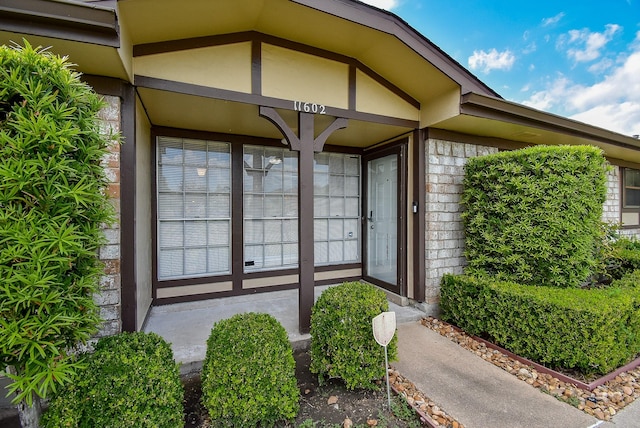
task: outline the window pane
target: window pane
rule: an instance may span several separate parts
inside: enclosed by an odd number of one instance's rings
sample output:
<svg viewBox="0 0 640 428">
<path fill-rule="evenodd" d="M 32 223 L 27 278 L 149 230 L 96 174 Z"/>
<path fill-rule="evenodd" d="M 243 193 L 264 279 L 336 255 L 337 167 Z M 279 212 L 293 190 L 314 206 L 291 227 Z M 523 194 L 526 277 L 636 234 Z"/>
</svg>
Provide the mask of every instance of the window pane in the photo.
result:
<svg viewBox="0 0 640 428">
<path fill-rule="evenodd" d="M 191 140 L 185 139 L 183 148 L 184 152 L 184 164 L 188 165 L 206 167 L 207 163 L 207 148 L 205 143 L 201 141 L 197 140 Z"/>
<path fill-rule="evenodd" d="M 157 167 L 158 257 L 158 279 L 173 279 L 225 273 L 229 273 L 230 247 L 230 176 L 231 160 L 229 143 L 165 137 L 157 137 L 158 163 Z M 220 218 L 224 219 L 221 221 L 210 221 Z M 173 218 L 180 221 L 166 221 Z"/>
<path fill-rule="evenodd" d="M 314 258 L 315 264 L 324 264 L 328 263 L 328 242 L 317 242 L 317 240 L 314 244 Z"/>
<path fill-rule="evenodd" d="M 208 200 L 208 218 L 230 218 L 230 194 L 210 194 Z"/>
<path fill-rule="evenodd" d="M 159 168 L 158 175 L 158 190 L 161 192 L 182 192 L 184 184 L 183 171 L 182 165 L 163 165 Z"/>
<path fill-rule="evenodd" d="M 329 243 L 329 262 L 344 262 L 343 247 L 343 241 L 334 241 Z"/>
<path fill-rule="evenodd" d="M 207 248 L 198 248 L 196 249 L 185 249 L 185 274 L 189 275 L 202 274 L 207 273 Z"/>
<path fill-rule="evenodd" d="M 346 219 L 344 222 L 344 230 L 345 238 L 348 239 L 357 239 L 359 236 L 359 220 L 355 219 Z"/>
<path fill-rule="evenodd" d="M 344 176 L 339 176 L 331 175 L 329 179 L 329 191 L 331 196 L 339 196 L 344 195 L 344 188 L 345 180 Z"/>
<path fill-rule="evenodd" d="M 283 250 L 283 265 L 296 265 L 298 262 L 298 244 L 285 244 L 282 246 Z"/>
<path fill-rule="evenodd" d="M 281 220 L 270 220 L 268 221 L 264 221 L 264 242 L 269 242 L 271 243 L 276 242 L 280 243 L 282 241 Z"/>
<path fill-rule="evenodd" d="M 360 202 L 359 198 L 346 198 L 345 201 L 345 215 L 348 217 L 359 217 L 360 215 Z"/>
<path fill-rule="evenodd" d="M 345 180 L 345 195 L 350 196 L 358 196 L 360 192 L 359 191 L 359 177 L 346 177 Z"/>
<path fill-rule="evenodd" d="M 329 197 L 314 197 L 314 213 L 315 217 L 325 217 L 329 215 Z"/>
<path fill-rule="evenodd" d="M 626 189 L 625 194 L 625 207 L 639 207 L 640 205 L 640 189 Z"/>
<path fill-rule="evenodd" d="M 282 244 L 269 244 L 264 247 L 265 254 L 264 263 L 264 267 L 275 267 L 283 265 L 282 254 Z"/>
<path fill-rule="evenodd" d="M 329 172 L 329 153 L 316 153 L 314 156 L 314 172 L 326 174 Z"/>
<path fill-rule="evenodd" d="M 329 195 L 329 178 L 328 174 L 318 173 L 314 173 L 314 195 Z"/>
<path fill-rule="evenodd" d="M 177 250 L 161 250 L 159 256 L 159 274 L 160 278 L 175 277 L 184 275 L 183 265 L 184 259 L 183 249 Z"/>
<path fill-rule="evenodd" d="M 323 241 L 328 239 L 328 220 L 324 219 L 314 219 L 314 237 L 315 241 Z"/>
<path fill-rule="evenodd" d="M 211 167 L 206 169 L 206 175 L 208 183 L 208 191 L 212 193 L 226 193 L 230 191 L 230 169 L 222 169 Z"/>
<path fill-rule="evenodd" d="M 357 240 L 350 240 L 348 241 L 344 241 L 344 261 L 359 261 L 359 246 Z"/>
<path fill-rule="evenodd" d="M 640 170 L 625 168 L 625 186 L 628 187 L 640 187 Z"/>
<path fill-rule="evenodd" d="M 159 244 L 161 248 L 174 247 L 184 247 L 183 222 L 160 222 L 159 238 Z"/>
<path fill-rule="evenodd" d="M 298 242 L 298 220 L 283 220 L 282 224 L 283 238 L 283 242 Z"/>
<path fill-rule="evenodd" d="M 345 200 L 341 197 L 337 198 L 331 198 L 330 201 L 330 215 L 331 217 L 340 216 L 344 216 L 345 214 Z"/>
<path fill-rule="evenodd" d="M 346 157 L 345 158 L 345 173 L 348 175 L 355 176 L 359 176 L 360 174 L 360 158 L 357 156 L 348 156 Z"/>
<path fill-rule="evenodd" d="M 343 220 L 341 219 L 335 220 L 337 219 L 329 219 L 329 240 L 339 240 L 344 239 L 343 230 Z"/>
<path fill-rule="evenodd" d="M 206 196 L 202 194 L 195 194 L 185 194 L 185 210 L 184 214 L 185 218 L 206 218 Z"/>
<path fill-rule="evenodd" d="M 264 267 L 263 245 L 245 245 L 245 270 L 254 270 L 259 269 Z"/>
<path fill-rule="evenodd" d="M 218 272 L 221 273 L 225 273 L 230 272 L 230 258 L 228 249 L 224 247 L 219 248 L 208 248 L 208 257 L 209 271 L 214 273 Z"/>
<path fill-rule="evenodd" d="M 259 195 L 245 195 L 244 200 L 244 218 L 263 218 L 263 196 Z"/>
<path fill-rule="evenodd" d="M 330 154 L 330 158 L 329 169 L 330 173 L 335 174 L 344 174 L 344 157 L 346 156 L 339 154 Z"/>
<path fill-rule="evenodd" d="M 283 205 L 284 203 L 283 210 L 284 208 L 283 215 L 285 217 L 298 217 L 298 196 L 283 196 Z"/>
<path fill-rule="evenodd" d="M 264 211 L 265 217 L 283 217 L 283 196 L 275 196 L 267 195 L 264 199 Z"/>
<path fill-rule="evenodd" d="M 244 239 L 245 243 L 260 243 L 264 242 L 263 227 L 264 225 L 262 220 L 245 220 L 244 225 Z"/>
<path fill-rule="evenodd" d="M 230 241 L 230 221 L 212 221 L 208 222 L 208 244 L 218 246 L 228 246 Z"/>
<path fill-rule="evenodd" d="M 184 217 L 183 212 L 183 195 L 181 194 L 178 195 L 174 194 L 159 194 L 158 197 L 158 219 L 182 218 Z"/>
<path fill-rule="evenodd" d="M 185 222 L 185 247 L 206 246 L 207 244 L 207 226 L 205 222 L 195 222 L 191 221 L 189 222 Z"/>
</svg>

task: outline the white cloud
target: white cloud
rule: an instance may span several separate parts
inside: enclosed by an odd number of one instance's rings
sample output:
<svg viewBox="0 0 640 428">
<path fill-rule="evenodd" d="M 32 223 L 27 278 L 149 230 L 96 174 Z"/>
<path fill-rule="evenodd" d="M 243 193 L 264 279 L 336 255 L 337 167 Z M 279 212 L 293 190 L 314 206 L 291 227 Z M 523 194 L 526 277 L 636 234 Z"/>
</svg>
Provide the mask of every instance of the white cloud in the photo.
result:
<svg viewBox="0 0 640 428">
<path fill-rule="evenodd" d="M 620 104 L 603 104 L 572 116 L 571 118 L 579 121 L 603 128 L 613 130 L 626 135 L 635 135 L 640 134 L 640 103 L 628 101 Z"/>
<path fill-rule="evenodd" d="M 622 30 L 622 27 L 616 24 L 607 24 L 603 33 L 591 32 L 587 29 L 569 31 L 568 35 L 564 35 L 559 38 L 558 47 L 563 50 L 565 44 L 570 46 L 567 51 L 568 57 L 578 62 L 586 62 L 594 60 L 601 56 L 601 51 L 612 39 L 615 34 Z"/>
<path fill-rule="evenodd" d="M 640 30 L 636 35 L 636 40 L 632 50 L 616 67 L 612 67 L 608 73 L 598 82 L 590 86 L 575 84 L 565 76 L 561 75 L 548 84 L 546 89 L 532 94 L 523 104 L 542 110 L 558 112 L 577 120 L 627 135 L 640 134 L 640 73 Z"/>
<path fill-rule="evenodd" d="M 398 0 L 360 0 L 363 1 L 363 2 L 379 8 L 381 9 L 390 10 L 398 6 L 399 2 Z"/>
<path fill-rule="evenodd" d="M 559 13 L 553 17 L 545 18 L 542 21 L 542 26 L 545 27 L 556 24 L 557 23 L 565 16 L 565 12 L 561 12 Z"/>
<path fill-rule="evenodd" d="M 468 58 L 468 64 L 471 69 L 481 69 L 485 74 L 495 69 L 500 70 L 510 70 L 515 61 L 515 57 L 509 49 L 499 53 L 495 48 L 486 53 L 484 50 L 478 51 L 474 51 L 472 56 Z"/>
</svg>

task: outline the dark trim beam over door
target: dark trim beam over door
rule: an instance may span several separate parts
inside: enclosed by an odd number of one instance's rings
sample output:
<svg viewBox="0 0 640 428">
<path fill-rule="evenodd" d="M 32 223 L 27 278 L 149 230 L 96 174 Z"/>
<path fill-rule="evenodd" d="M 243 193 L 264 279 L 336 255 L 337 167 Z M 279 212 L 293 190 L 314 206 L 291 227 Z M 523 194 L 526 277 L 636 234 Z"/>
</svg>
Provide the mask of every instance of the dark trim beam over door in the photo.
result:
<svg viewBox="0 0 640 428">
<path fill-rule="evenodd" d="M 299 329 L 302 334 L 308 333 L 310 329 L 311 310 L 314 302 L 314 208 L 314 202 L 313 198 L 314 186 L 313 166 L 314 152 L 322 152 L 325 143 L 332 132 L 347 127 L 347 118 L 336 118 L 316 139 L 314 128 L 314 114 L 299 112 L 298 119 L 299 136 L 296 136 L 294 132 L 274 109 L 270 107 L 260 106 L 259 115 L 272 123 L 280 130 L 287 141 L 291 150 L 299 152 L 298 223 L 299 269 Z"/>
</svg>

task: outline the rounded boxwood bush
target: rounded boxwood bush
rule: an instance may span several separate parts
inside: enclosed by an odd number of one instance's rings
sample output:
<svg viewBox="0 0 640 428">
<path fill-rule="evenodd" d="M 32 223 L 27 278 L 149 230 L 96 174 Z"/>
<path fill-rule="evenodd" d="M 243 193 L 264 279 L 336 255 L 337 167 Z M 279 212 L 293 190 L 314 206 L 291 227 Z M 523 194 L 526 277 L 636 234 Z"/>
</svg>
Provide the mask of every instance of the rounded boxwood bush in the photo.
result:
<svg viewBox="0 0 640 428">
<path fill-rule="evenodd" d="M 328 289 L 322 293 L 312 309 L 311 324 L 311 372 L 318 374 L 319 382 L 324 383 L 325 377 L 342 379 L 348 389 L 362 388 L 371 389 L 379 389 L 376 381 L 385 376 L 385 367 L 384 348 L 375 341 L 372 329 L 372 318 L 389 309 L 385 293 L 371 285 L 359 282 L 349 282 Z M 395 336 L 388 346 L 389 361 L 397 358 L 397 336 Z"/>
<path fill-rule="evenodd" d="M 299 408 L 299 393 L 295 372 L 295 362 L 292 349 L 286 331 L 278 321 L 269 314 L 243 313 L 217 323 L 213 326 L 207 342 L 207 349 L 202 371 L 202 400 L 216 426 L 234 426 L 243 427 L 272 425 L 277 421 L 296 418 Z"/>
<path fill-rule="evenodd" d="M 162 427 L 171 428 L 184 426 L 183 391 L 178 367 L 173 358 L 173 354 L 169 344 L 155 333 L 126 333 L 99 339 L 94 352 L 87 357 L 87 368 L 76 375 L 66 387 L 54 394 L 48 410 L 43 416 L 43 427 L 50 427 Z"/>
</svg>

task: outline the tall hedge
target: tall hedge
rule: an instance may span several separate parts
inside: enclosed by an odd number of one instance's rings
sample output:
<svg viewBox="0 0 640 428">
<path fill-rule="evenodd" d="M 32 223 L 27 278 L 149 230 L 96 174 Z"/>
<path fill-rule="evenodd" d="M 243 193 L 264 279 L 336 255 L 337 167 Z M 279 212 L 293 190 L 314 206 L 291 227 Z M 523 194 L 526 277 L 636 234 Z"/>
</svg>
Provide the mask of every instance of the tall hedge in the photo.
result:
<svg viewBox="0 0 640 428">
<path fill-rule="evenodd" d="M 549 285 L 561 287 L 577 287 L 591 275 L 596 266 L 596 244 L 602 239 L 601 216 L 606 194 L 606 162 L 600 149 L 589 146 L 537 146 L 520 150 L 506 152 L 470 159 L 465 167 L 464 188 L 461 201 L 464 207 L 463 218 L 466 240 L 466 254 L 470 272 L 477 271 L 495 275 L 500 279 L 531 285 Z"/>
<path fill-rule="evenodd" d="M 15 370 L 8 374 L 14 381 L 10 388 L 18 393 L 17 399 L 32 402 L 34 395 L 43 397 L 60 384 L 67 382 L 80 365 L 67 350 L 88 338 L 97 331 L 100 320 L 93 299 L 102 270 L 97 252 L 104 239 L 101 224 L 112 220 L 112 209 L 104 190 L 107 183 L 101 161 L 111 140 L 100 133 L 96 115 L 105 104 L 71 69 L 66 59 L 53 55 L 44 49 L 34 48 L 25 42 L 25 47 L 0 47 L 0 279 L 0 373 L 12 366 Z"/>
</svg>

